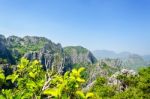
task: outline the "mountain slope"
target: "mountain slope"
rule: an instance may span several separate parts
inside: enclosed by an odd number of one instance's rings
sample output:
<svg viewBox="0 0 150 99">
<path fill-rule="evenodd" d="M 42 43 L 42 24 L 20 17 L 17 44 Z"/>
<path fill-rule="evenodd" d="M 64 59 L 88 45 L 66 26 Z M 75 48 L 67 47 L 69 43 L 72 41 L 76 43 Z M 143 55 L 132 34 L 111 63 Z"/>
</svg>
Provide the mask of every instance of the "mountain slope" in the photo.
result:
<svg viewBox="0 0 150 99">
<path fill-rule="evenodd" d="M 63 53 L 63 49 L 60 44 L 56 44 L 52 42 L 46 38 L 42 37 L 30 36 L 26 36 L 22 38 L 15 36 L 10 36 L 7 38 L 1 35 L 0 42 L 0 52 L 1 50 L 0 58 L 5 59 L 5 57 L 9 63 L 15 62 L 16 64 L 22 56 L 30 60 L 35 60 L 35 59 L 39 60 L 42 64 L 44 69 L 48 69 L 54 67 L 52 68 L 56 71 L 62 72 L 63 64 L 64 64 L 63 61 L 64 57 Z M 10 62 L 8 61 L 12 60 L 12 62 Z M 58 59 L 59 56 L 59 61 Z M 56 62 L 57 60 L 57 64 Z"/>
<path fill-rule="evenodd" d="M 65 47 L 64 50 L 65 53 L 68 58 L 69 56 L 73 64 L 78 63 L 92 63 L 96 62 L 96 59 L 90 51 L 83 47 L 79 46 L 68 46 L 70 47 Z"/>
<path fill-rule="evenodd" d="M 1 60 L 1 59 L 5 59 L 10 63 L 14 62 L 14 64 L 18 62 L 22 56 L 30 60 L 35 60 L 35 59 L 39 60 L 42 64 L 44 69 L 51 69 L 56 71 L 57 72 L 62 72 L 63 68 L 64 68 L 64 64 L 72 65 L 76 63 L 89 63 L 91 64 L 95 62 L 96 60 L 96 59 L 90 51 L 82 47 L 68 47 L 62 48 L 61 44 L 56 44 L 46 38 L 42 37 L 30 36 L 26 36 L 22 38 L 20 37 L 14 36 L 10 36 L 7 38 L 6 38 L 2 35 L 0 35 L 0 62 Z"/>
<path fill-rule="evenodd" d="M 83 66 L 90 64 L 93 64 L 97 61 L 93 54 L 87 49 L 81 46 L 69 46 L 64 48 L 65 58 L 65 66 L 64 70 L 67 71 L 65 70 L 74 68 L 74 65 L 79 65 L 79 63 L 82 67 Z"/>
</svg>

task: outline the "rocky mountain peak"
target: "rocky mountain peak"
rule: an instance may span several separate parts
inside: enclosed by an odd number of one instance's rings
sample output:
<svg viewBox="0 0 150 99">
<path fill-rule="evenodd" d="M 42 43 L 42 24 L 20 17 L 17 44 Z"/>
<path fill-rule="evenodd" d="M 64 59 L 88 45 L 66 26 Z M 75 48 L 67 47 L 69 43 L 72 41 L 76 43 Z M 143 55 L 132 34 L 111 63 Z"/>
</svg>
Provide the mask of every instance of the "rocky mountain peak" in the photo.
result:
<svg viewBox="0 0 150 99">
<path fill-rule="evenodd" d="M 20 37 L 14 36 L 10 36 L 6 38 L 2 35 L 0 35 L 0 49 L 1 53 L 0 54 L 0 58 L 5 58 L 8 60 L 12 60 L 16 62 L 22 57 L 24 57 L 30 60 L 35 60 L 35 59 L 39 60 L 42 64 L 44 69 L 50 69 L 48 68 L 55 69 L 56 71 L 60 71 L 64 68 L 64 64 L 65 66 L 69 64 L 70 65 L 78 63 L 85 63 L 92 64 L 96 62 L 96 58 L 93 55 L 89 50 L 81 46 L 71 46 L 63 48 L 62 47 L 60 43 L 56 44 L 54 43 L 50 40 L 44 37 L 30 36 Z"/>
<path fill-rule="evenodd" d="M 66 56 L 70 58 L 73 64 L 78 63 L 92 63 L 96 62 L 96 59 L 90 51 L 85 48 L 81 46 L 68 46 L 70 47 L 65 47 L 64 49 Z"/>
</svg>

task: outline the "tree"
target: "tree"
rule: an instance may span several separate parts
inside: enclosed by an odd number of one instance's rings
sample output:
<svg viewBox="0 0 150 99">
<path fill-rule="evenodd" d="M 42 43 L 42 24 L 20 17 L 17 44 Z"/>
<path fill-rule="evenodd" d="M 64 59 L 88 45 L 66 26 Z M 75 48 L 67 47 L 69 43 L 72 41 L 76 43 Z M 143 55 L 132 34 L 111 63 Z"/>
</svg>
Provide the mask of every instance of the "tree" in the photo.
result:
<svg viewBox="0 0 150 99">
<path fill-rule="evenodd" d="M 27 98 L 39 99 L 47 97 L 49 98 L 62 99 L 87 99 L 94 96 L 94 94 L 92 93 L 83 93 L 82 90 L 81 85 L 86 81 L 81 77 L 80 73 L 84 70 L 84 68 L 74 69 L 70 72 L 66 72 L 64 75 L 56 74 L 51 71 L 44 71 L 42 68 L 41 64 L 36 60 L 30 62 L 30 61 L 24 58 L 22 58 L 20 63 L 17 67 L 17 71 L 16 69 L 12 74 L 5 77 L 4 73 L 1 69 L 0 74 L 0 89 L 1 87 L 0 94 L 0 99 L 22 99 Z M 2 89 L 3 84 L 9 84 L 8 81 L 12 81 L 10 82 L 16 86 L 12 87 L 14 88 L 10 87 L 6 89 Z"/>
</svg>

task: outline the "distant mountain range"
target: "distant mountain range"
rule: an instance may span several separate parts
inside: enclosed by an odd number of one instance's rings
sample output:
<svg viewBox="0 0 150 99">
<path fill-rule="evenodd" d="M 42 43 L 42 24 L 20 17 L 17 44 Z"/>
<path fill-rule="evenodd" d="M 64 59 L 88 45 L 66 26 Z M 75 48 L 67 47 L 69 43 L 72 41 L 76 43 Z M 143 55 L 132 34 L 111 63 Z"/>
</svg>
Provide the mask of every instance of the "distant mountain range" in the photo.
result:
<svg viewBox="0 0 150 99">
<path fill-rule="evenodd" d="M 123 65 L 129 67 L 133 68 L 137 68 L 141 66 L 145 66 L 150 65 L 150 55 L 146 55 L 142 56 L 137 54 L 134 54 L 129 52 L 125 52 L 117 53 L 113 51 L 107 50 L 96 50 L 92 52 L 94 53 L 93 54 L 98 60 L 110 58 L 111 59 L 120 59 L 123 63 Z"/>
<path fill-rule="evenodd" d="M 137 55 L 141 57 L 146 61 L 150 61 L 150 55 L 139 55 L 135 53 L 127 52 L 116 53 L 116 52 L 109 50 L 95 50 L 92 52 L 97 59 L 111 58 L 126 58 L 132 55 Z"/>
<path fill-rule="evenodd" d="M 127 52 L 125 52 L 117 53 L 113 51 L 107 50 L 96 50 L 92 52 L 94 53 L 92 54 L 94 54 L 96 58 L 100 59 L 109 58 L 123 58 L 127 57 L 133 53 Z"/>
</svg>

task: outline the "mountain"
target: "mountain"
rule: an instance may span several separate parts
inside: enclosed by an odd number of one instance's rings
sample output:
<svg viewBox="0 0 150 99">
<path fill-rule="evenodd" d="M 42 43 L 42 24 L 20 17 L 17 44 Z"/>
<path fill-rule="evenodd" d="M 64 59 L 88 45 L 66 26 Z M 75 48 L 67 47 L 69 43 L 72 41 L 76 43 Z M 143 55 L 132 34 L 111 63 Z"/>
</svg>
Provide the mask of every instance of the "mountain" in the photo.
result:
<svg viewBox="0 0 150 99">
<path fill-rule="evenodd" d="M 124 64 L 124 66 L 132 69 L 138 69 L 138 68 L 143 66 L 147 66 L 147 65 L 143 58 L 139 55 L 135 54 L 132 54 L 130 55 L 123 60 L 125 61 L 122 60 Z"/>
<path fill-rule="evenodd" d="M 129 52 L 125 52 L 117 53 L 113 51 L 107 50 L 96 50 L 92 52 L 94 55 L 94 57 L 95 55 L 97 59 L 112 58 L 124 58 L 129 56 L 130 55 L 132 54 Z"/>
<path fill-rule="evenodd" d="M 2 35 L 0 35 L 0 54 L 0 58 L 8 61 L 8 63 L 13 64 L 17 63 L 20 59 L 22 57 L 24 57 L 30 60 L 35 60 L 35 59 L 39 60 L 42 64 L 44 69 L 46 69 L 54 67 L 55 70 L 61 72 L 63 72 L 59 70 L 62 70 L 63 66 L 64 62 L 63 64 L 64 56 L 63 49 L 59 43 L 57 44 L 54 43 L 46 38 L 42 37 L 30 36 L 26 36 L 22 38 L 20 37 L 14 36 L 10 36 L 6 38 Z M 57 60 L 57 64 L 56 62 Z"/>
<path fill-rule="evenodd" d="M 108 61 L 109 65 L 110 63 L 109 63 L 111 59 L 112 60 L 116 59 L 122 61 L 120 65 L 124 67 L 135 69 L 136 69 L 142 66 L 146 66 L 148 65 L 145 59 L 146 58 L 144 58 L 141 56 L 137 54 L 129 53 L 131 52 L 126 52 L 116 53 L 112 51 L 102 50 L 95 50 L 97 51 L 93 51 L 93 53 L 96 57 L 97 59 L 102 60 L 104 61 L 105 60 L 106 64 Z M 116 63 L 111 63 L 113 64 L 114 64 Z M 109 59 L 109 61 L 108 60 L 106 59 Z"/>
<path fill-rule="evenodd" d="M 81 46 L 67 46 L 69 47 L 64 47 L 64 51 L 67 57 L 71 57 L 70 58 L 73 64 L 78 63 L 92 63 L 96 62 L 96 59 L 91 52 L 87 49 Z"/>
<path fill-rule="evenodd" d="M 30 60 L 35 60 L 35 59 L 39 60 L 42 64 L 44 69 L 52 69 L 58 72 L 62 72 L 63 69 L 66 64 L 72 65 L 76 63 L 89 63 L 91 64 L 95 62 L 96 60 L 96 59 L 90 51 L 80 46 L 76 47 L 67 47 L 63 48 L 60 43 L 56 44 L 54 43 L 50 40 L 44 37 L 28 36 L 23 37 L 11 36 L 7 37 L 7 38 L 2 35 L 0 35 L 0 61 L 5 60 L 7 60 L 8 63 L 13 64 L 17 63 L 20 59 L 22 57 L 24 57 Z"/>
<path fill-rule="evenodd" d="M 97 61 L 94 55 L 87 49 L 81 46 L 67 46 L 69 47 L 64 47 L 65 59 L 66 60 L 65 65 L 66 67 L 72 69 L 73 67 L 74 66 L 69 64 L 85 64 L 83 65 L 88 64 L 92 64 L 96 62 Z"/>
</svg>

